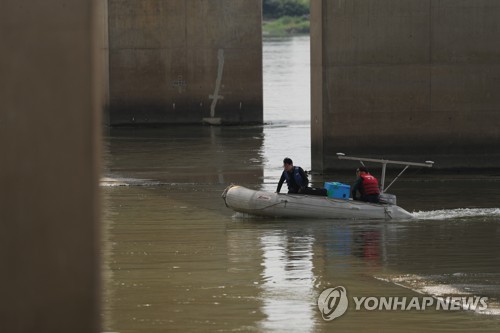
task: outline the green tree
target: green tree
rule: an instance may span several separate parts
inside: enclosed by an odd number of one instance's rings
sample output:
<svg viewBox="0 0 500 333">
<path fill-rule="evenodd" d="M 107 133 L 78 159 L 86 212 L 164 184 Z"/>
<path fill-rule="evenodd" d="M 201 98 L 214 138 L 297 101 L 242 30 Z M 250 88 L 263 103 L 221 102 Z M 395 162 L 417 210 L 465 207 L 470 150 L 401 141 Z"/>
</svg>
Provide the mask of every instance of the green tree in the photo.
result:
<svg viewBox="0 0 500 333">
<path fill-rule="evenodd" d="M 309 0 L 263 0 L 263 14 L 264 18 L 270 19 L 277 18 L 285 16 L 293 16 L 293 17 L 309 15 Z"/>
</svg>

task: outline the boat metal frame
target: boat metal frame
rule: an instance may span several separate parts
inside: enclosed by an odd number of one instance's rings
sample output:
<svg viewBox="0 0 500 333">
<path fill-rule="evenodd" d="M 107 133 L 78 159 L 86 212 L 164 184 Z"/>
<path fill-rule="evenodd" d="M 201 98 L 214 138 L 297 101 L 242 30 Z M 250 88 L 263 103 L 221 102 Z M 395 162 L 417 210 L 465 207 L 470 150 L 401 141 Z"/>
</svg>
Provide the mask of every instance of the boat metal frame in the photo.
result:
<svg viewBox="0 0 500 333">
<path fill-rule="evenodd" d="M 338 153 L 336 154 L 339 159 L 344 160 L 352 160 L 359 161 L 364 167 L 364 162 L 373 162 L 382 164 L 382 171 L 380 188 L 380 192 L 383 193 L 391 187 L 394 183 L 410 166 L 429 167 L 429 168 L 434 165 L 434 161 L 425 161 L 425 163 L 418 163 L 414 162 L 400 161 L 381 159 L 368 158 L 360 157 L 347 156 L 343 153 Z M 385 180 L 386 168 L 388 164 L 403 165 L 405 166 L 403 170 L 398 174 L 386 188 L 384 188 L 385 184 Z"/>
</svg>

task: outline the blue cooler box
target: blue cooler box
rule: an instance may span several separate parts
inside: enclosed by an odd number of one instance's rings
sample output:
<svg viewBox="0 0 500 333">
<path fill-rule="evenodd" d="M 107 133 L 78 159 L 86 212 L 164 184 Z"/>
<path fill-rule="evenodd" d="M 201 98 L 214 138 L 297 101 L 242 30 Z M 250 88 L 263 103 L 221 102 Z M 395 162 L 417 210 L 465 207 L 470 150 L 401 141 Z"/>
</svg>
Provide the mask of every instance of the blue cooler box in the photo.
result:
<svg viewBox="0 0 500 333">
<path fill-rule="evenodd" d="M 348 200 L 350 196 L 350 185 L 342 184 L 344 183 L 334 182 L 325 182 L 323 187 L 327 190 L 328 196 L 329 198 L 342 199 Z"/>
</svg>

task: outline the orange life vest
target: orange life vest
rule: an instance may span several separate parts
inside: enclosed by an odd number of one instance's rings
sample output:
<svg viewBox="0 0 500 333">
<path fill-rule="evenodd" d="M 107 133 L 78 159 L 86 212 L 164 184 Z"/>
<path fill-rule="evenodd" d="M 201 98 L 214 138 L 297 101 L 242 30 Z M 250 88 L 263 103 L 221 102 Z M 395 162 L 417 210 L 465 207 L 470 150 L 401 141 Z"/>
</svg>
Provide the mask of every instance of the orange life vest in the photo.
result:
<svg viewBox="0 0 500 333">
<path fill-rule="evenodd" d="M 367 195 L 380 194 L 378 182 L 376 178 L 369 174 L 359 176 L 362 178 L 362 193 L 363 195 Z"/>
</svg>

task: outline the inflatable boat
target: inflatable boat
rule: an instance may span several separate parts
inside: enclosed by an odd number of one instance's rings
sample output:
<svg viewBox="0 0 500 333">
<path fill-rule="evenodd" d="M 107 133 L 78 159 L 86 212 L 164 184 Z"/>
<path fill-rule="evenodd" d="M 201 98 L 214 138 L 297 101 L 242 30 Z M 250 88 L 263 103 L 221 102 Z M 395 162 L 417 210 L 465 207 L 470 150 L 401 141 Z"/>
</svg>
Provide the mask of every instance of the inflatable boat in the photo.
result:
<svg viewBox="0 0 500 333">
<path fill-rule="evenodd" d="M 411 213 L 396 205 L 396 197 L 385 193 L 384 185 L 386 164 L 402 164 L 407 165 L 404 169 L 387 188 L 389 188 L 410 165 L 417 166 L 431 167 L 434 162 L 418 163 L 371 159 L 354 157 L 348 157 L 339 152 L 338 159 L 360 160 L 364 166 L 363 161 L 368 161 L 382 163 L 383 171 L 381 186 L 381 203 L 371 203 L 353 200 L 349 198 L 345 199 L 340 199 L 323 196 L 296 194 L 283 194 L 254 190 L 236 185 L 229 185 L 222 194 L 226 206 L 238 212 L 261 216 L 278 217 L 340 219 L 366 219 L 389 220 L 410 220 L 415 218 Z"/>
<path fill-rule="evenodd" d="M 284 194 L 272 193 L 264 191 L 258 191 L 235 185 L 230 185 L 223 193 L 222 197 L 225 201 L 226 206 L 237 212 L 246 213 L 253 215 L 276 217 L 318 218 L 335 219 L 366 219 L 403 220 L 414 219 L 413 215 L 402 208 L 398 206 L 389 204 L 375 204 L 353 200 L 335 199 L 324 196 L 305 195 L 297 194 Z"/>
</svg>

